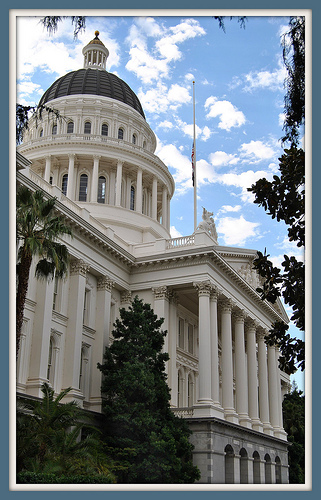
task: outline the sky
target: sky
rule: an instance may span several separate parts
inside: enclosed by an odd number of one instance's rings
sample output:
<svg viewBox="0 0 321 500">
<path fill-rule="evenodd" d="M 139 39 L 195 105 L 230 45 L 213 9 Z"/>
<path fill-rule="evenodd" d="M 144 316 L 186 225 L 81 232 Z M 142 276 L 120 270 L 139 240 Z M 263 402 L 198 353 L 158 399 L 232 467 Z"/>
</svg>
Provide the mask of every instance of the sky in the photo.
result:
<svg viewBox="0 0 321 500">
<path fill-rule="evenodd" d="M 284 254 L 291 254 L 303 261 L 303 252 L 288 241 L 286 225 L 268 216 L 263 208 L 253 203 L 254 197 L 246 189 L 262 177 L 271 180 L 278 171 L 278 158 L 283 154 L 280 139 L 283 135 L 284 87 L 285 70 L 282 59 L 281 35 L 286 31 L 289 18 L 280 16 L 248 16 L 244 29 L 236 19 L 225 18 L 225 31 L 220 28 L 218 22 L 212 16 L 192 17 L 176 16 L 146 17 L 87 17 L 85 30 L 74 39 L 71 18 L 61 21 L 56 32 L 50 35 L 36 17 L 17 17 L 17 102 L 24 105 L 35 105 L 49 86 L 60 76 L 83 67 L 82 47 L 93 39 L 96 29 L 100 32 L 99 37 L 108 49 L 107 70 L 123 79 L 137 95 L 143 107 L 147 121 L 157 136 L 157 148 L 155 153 L 166 164 L 174 179 L 176 188 L 171 203 L 171 237 L 191 235 L 194 230 L 194 198 L 192 182 L 191 153 L 193 141 L 193 80 L 195 93 L 195 108 L 197 191 L 197 222 L 201 222 L 203 207 L 213 212 L 220 245 L 267 251 L 274 265 L 280 265 Z M 304 391 L 304 375 L 298 371 L 292 378 Z M 302 338 L 302 334 L 291 324 L 289 334 Z M 287 314 L 291 317 L 291 309 L 286 307 Z"/>
</svg>

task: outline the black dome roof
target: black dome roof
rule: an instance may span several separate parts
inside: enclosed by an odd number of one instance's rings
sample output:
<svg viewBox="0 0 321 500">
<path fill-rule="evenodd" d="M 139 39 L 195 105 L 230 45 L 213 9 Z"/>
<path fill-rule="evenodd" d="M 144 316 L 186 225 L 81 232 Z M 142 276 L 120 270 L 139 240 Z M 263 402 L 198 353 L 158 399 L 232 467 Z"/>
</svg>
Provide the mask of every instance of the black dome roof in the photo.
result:
<svg viewBox="0 0 321 500">
<path fill-rule="evenodd" d="M 112 98 L 120 101 L 130 106 L 140 113 L 143 118 L 145 117 L 141 104 L 136 95 L 125 82 L 115 75 L 104 70 L 94 69 L 82 69 L 68 73 L 54 82 L 44 94 L 40 100 L 39 105 L 43 105 L 49 101 L 57 98 L 71 95 L 82 94 L 102 96 Z"/>
</svg>

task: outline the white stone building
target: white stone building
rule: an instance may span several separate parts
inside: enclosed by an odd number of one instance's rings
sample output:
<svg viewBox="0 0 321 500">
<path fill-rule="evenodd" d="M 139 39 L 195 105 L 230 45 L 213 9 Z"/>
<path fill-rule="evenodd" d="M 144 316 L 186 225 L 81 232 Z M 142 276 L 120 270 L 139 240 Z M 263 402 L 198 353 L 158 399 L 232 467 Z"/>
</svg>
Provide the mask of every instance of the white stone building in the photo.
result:
<svg viewBox="0 0 321 500">
<path fill-rule="evenodd" d="M 256 251 L 220 246 L 217 241 L 213 219 L 206 220 L 192 236 L 170 238 L 170 201 L 174 191 L 174 181 L 166 165 L 155 155 L 156 138 L 146 121 L 140 102 L 128 85 L 105 69 L 108 50 L 95 34 L 95 38 L 83 49 L 84 68 L 70 73 L 57 80 L 45 93 L 40 102 L 58 110 L 66 118 L 58 122 L 44 113 L 42 122 L 31 123 L 17 154 L 17 180 L 33 190 L 40 188 L 57 199 L 57 209 L 73 229 L 74 238 L 65 240 L 72 258 L 67 278 L 49 283 L 35 280 L 31 271 L 18 364 L 17 389 L 19 394 L 40 397 L 42 383 L 48 380 L 57 393 L 63 388 L 72 387 L 70 396 L 91 412 L 101 412 L 101 374 L 97 367 L 111 338 L 112 327 L 120 307 L 126 307 L 136 294 L 151 305 L 157 315 L 164 318 L 163 328 L 168 331 L 165 347 L 170 356 L 167 368 L 173 411 L 187 419 L 193 432 L 194 462 L 201 471 L 201 483 L 288 483 L 287 438 L 282 425 L 281 398 L 289 389 L 289 377 L 278 370 L 278 351 L 264 344 L 264 335 L 275 320 L 289 321 L 281 304 L 274 306 L 262 301 L 255 290 L 259 278 L 251 268 Z"/>
</svg>

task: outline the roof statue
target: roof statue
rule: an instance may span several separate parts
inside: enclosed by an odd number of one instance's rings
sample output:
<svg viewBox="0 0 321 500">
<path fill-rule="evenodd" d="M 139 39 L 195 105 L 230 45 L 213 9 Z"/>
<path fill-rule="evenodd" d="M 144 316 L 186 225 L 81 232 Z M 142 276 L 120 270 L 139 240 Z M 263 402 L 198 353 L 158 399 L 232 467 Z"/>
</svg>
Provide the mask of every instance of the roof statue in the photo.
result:
<svg viewBox="0 0 321 500">
<path fill-rule="evenodd" d="M 196 230 L 203 230 L 207 232 L 216 242 L 217 244 L 217 238 L 218 240 L 217 233 L 215 223 L 213 217 L 213 212 L 210 212 L 203 207 L 202 221 L 198 225 Z"/>
</svg>

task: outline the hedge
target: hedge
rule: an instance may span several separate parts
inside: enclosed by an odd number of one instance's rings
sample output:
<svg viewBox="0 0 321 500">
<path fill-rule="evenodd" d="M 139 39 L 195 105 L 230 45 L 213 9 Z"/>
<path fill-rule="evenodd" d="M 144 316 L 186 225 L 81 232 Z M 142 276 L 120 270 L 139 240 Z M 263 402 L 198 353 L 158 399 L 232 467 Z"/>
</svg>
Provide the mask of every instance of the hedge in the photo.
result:
<svg viewBox="0 0 321 500">
<path fill-rule="evenodd" d="M 96 475 L 64 475 L 49 473 L 37 473 L 26 471 L 17 473 L 17 484 L 112 484 L 115 482 L 112 476 Z"/>
</svg>

